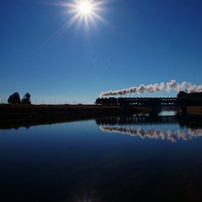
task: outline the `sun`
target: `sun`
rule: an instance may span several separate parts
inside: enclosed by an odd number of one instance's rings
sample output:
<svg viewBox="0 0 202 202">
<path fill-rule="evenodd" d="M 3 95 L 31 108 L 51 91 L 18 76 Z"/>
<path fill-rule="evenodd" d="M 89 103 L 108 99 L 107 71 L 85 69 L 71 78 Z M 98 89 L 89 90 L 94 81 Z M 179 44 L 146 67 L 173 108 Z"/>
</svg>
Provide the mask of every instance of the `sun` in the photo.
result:
<svg viewBox="0 0 202 202">
<path fill-rule="evenodd" d="M 98 22 L 99 21 L 105 24 L 106 25 L 108 25 L 108 22 L 101 16 L 104 11 L 103 5 L 107 3 L 107 1 L 105 0 L 72 0 L 72 3 L 65 3 L 62 5 L 66 7 L 68 16 L 72 16 L 71 17 L 67 22 L 65 26 L 65 30 L 74 24 L 76 24 L 77 29 L 81 29 L 79 28 L 84 25 L 84 28 L 85 26 L 86 30 L 89 30 L 91 25 L 94 27 L 96 27 Z"/>
<path fill-rule="evenodd" d="M 63 13 L 65 15 L 63 19 L 67 18 L 67 20 L 61 28 L 57 31 L 58 35 L 60 35 L 73 25 L 75 25 L 76 30 L 77 32 L 81 29 L 85 29 L 88 34 L 91 29 L 92 26 L 97 32 L 99 29 L 98 23 L 100 23 L 100 22 L 109 29 L 113 31 L 114 31 L 114 29 L 112 25 L 102 16 L 106 16 L 107 12 L 111 11 L 110 10 L 106 5 L 111 3 L 115 0 L 61 0 L 53 1 L 55 0 L 50 0 L 49 4 L 48 2 L 43 4 L 49 5 L 62 7 L 64 8 Z"/>
<path fill-rule="evenodd" d="M 82 12 L 80 13 L 86 15 L 90 14 L 93 8 L 91 4 L 89 3 L 91 2 L 82 2 L 78 5 L 80 6 L 78 7 L 80 12 Z"/>
</svg>

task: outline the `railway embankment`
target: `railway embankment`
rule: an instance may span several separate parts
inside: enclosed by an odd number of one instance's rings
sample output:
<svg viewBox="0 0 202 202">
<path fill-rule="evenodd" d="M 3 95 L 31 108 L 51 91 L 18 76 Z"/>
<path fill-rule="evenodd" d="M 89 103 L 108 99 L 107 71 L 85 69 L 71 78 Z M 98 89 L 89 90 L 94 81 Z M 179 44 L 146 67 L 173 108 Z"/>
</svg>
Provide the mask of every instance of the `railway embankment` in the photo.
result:
<svg viewBox="0 0 202 202">
<path fill-rule="evenodd" d="M 188 108 L 187 106 L 186 112 L 189 114 L 198 115 L 202 115 L 202 106 L 189 106 Z"/>
<path fill-rule="evenodd" d="M 103 116 L 109 116 L 126 115 L 138 113 L 145 113 L 149 109 L 138 107 L 133 107 L 127 106 L 129 107 L 119 106 L 110 106 L 88 105 L 31 105 L 13 104 L 15 105 L 9 104 L 2 104 L 0 107 L 0 129 L 14 127 L 35 125 L 46 124 L 79 120 L 87 119 L 91 119 Z"/>
</svg>

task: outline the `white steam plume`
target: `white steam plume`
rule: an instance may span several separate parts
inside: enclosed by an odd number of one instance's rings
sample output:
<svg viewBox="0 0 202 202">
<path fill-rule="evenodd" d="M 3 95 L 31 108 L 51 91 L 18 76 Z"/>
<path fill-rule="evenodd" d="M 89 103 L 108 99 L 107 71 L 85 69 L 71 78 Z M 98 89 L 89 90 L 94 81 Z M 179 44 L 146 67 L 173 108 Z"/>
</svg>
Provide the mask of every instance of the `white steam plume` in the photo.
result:
<svg viewBox="0 0 202 202">
<path fill-rule="evenodd" d="M 132 94 L 135 93 L 140 94 L 144 92 L 165 92 L 165 91 L 169 92 L 172 90 L 174 90 L 178 92 L 185 90 L 189 93 L 194 92 L 202 92 L 202 85 L 192 85 L 192 84 L 185 81 L 180 84 L 175 81 L 177 80 L 171 80 L 171 81 L 166 83 L 166 84 L 163 82 L 159 84 L 154 84 L 146 85 L 142 84 L 138 87 L 131 87 L 131 88 L 114 91 L 103 92 L 99 95 L 102 97 L 115 96 L 120 96 L 128 94 Z"/>
</svg>

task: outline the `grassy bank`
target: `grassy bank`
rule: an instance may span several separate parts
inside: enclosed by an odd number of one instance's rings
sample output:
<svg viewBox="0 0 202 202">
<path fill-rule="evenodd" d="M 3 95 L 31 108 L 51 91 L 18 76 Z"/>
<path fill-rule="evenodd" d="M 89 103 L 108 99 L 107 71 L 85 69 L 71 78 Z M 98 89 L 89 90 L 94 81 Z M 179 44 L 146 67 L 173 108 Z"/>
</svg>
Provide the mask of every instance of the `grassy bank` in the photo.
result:
<svg viewBox="0 0 202 202">
<path fill-rule="evenodd" d="M 188 109 L 186 110 L 188 114 L 201 115 L 202 115 L 202 106 L 191 106 L 186 108 Z"/>
<path fill-rule="evenodd" d="M 44 124 L 48 124 L 52 123 L 72 121 L 86 119 L 96 118 L 102 116 L 113 116 L 127 114 L 132 114 L 144 112 L 146 109 L 142 108 L 132 107 L 110 106 L 85 105 L 16 105 L 2 104 L 0 107 L 0 128 L 6 128 L 23 126 Z"/>
</svg>

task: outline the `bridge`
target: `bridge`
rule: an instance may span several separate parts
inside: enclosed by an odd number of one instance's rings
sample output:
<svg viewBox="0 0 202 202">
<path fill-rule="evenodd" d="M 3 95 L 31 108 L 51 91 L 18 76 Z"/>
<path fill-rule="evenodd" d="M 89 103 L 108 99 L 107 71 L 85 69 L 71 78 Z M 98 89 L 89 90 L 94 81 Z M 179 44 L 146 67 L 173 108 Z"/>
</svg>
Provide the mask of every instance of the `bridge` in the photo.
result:
<svg viewBox="0 0 202 202">
<path fill-rule="evenodd" d="M 150 107 L 154 107 L 158 108 L 163 107 L 177 107 L 196 106 L 201 106 L 202 100 L 202 96 L 200 97 L 157 97 L 153 98 L 149 97 L 143 97 L 139 98 L 135 97 L 124 97 L 126 98 L 121 97 L 117 98 L 113 97 L 107 98 L 97 98 L 95 104 L 100 105 L 107 105 L 114 106 L 112 105 L 127 106 L 135 106 Z"/>
<path fill-rule="evenodd" d="M 178 106 L 178 99 L 176 98 L 171 97 L 167 98 L 153 98 L 148 97 L 144 98 L 118 98 L 118 103 L 119 101 L 120 105 L 124 105 L 127 104 L 125 105 L 142 106 L 146 106 L 161 107 L 159 106 L 164 107 L 171 106 L 175 107 L 173 106 Z"/>
<path fill-rule="evenodd" d="M 162 106 L 163 107 L 171 106 L 176 107 L 174 106 L 179 106 L 178 99 L 178 98 L 171 97 L 167 98 L 152 98 L 148 97 L 142 98 L 135 98 L 137 97 L 131 98 L 121 98 L 123 97 L 117 98 L 111 97 L 109 98 L 98 98 L 95 103 L 99 105 L 112 105 L 129 106 L 139 106 L 158 107 Z"/>
</svg>

